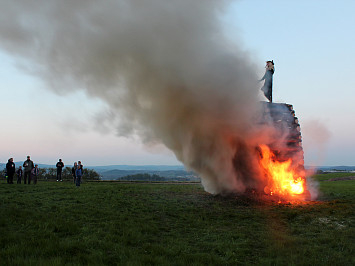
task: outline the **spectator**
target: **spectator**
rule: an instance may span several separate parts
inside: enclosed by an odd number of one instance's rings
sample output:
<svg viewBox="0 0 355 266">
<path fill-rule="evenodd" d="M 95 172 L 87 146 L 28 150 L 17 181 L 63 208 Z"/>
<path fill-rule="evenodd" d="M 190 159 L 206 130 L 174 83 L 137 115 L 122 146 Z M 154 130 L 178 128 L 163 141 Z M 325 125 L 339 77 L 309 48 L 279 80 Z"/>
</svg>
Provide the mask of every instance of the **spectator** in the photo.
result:
<svg viewBox="0 0 355 266">
<path fill-rule="evenodd" d="M 77 166 L 77 162 L 74 162 L 74 166 L 72 168 L 72 173 L 74 184 L 76 183 L 76 174 Z"/>
<path fill-rule="evenodd" d="M 82 176 L 81 174 L 81 177 L 83 176 L 84 171 L 83 173 L 83 166 L 81 162 L 82 161 L 78 161 L 78 165 L 80 166 Z M 80 180 L 81 183 L 82 179 L 82 178 Z"/>
<path fill-rule="evenodd" d="M 79 165 L 82 172 L 83 174 L 83 166 L 81 162 L 82 161 L 78 161 L 78 165 Z"/>
<path fill-rule="evenodd" d="M 7 182 L 9 184 L 13 184 L 13 177 L 15 173 L 15 164 L 13 162 L 13 158 L 11 158 L 7 161 L 9 162 L 6 164 L 7 177 L 8 175 Z"/>
<path fill-rule="evenodd" d="M 82 172 L 80 165 L 78 165 L 76 171 L 76 186 L 79 187 L 81 182 Z"/>
<path fill-rule="evenodd" d="M 39 173 L 39 169 L 37 164 L 36 163 L 35 168 L 34 167 L 31 171 L 31 177 L 33 180 L 35 185 L 36 183 L 37 185 L 37 180 Z"/>
<path fill-rule="evenodd" d="M 23 171 L 21 166 L 18 167 L 20 168 L 16 171 L 17 177 L 17 184 L 21 184 L 22 174 L 23 176 Z"/>
<path fill-rule="evenodd" d="M 62 181 L 62 169 L 64 166 L 64 162 L 63 164 L 62 159 L 59 159 L 59 163 L 58 161 L 56 165 L 57 169 L 57 182 L 60 181 Z"/>
<path fill-rule="evenodd" d="M 31 180 L 31 171 L 34 167 L 34 165 L 33 161 L 30 160 L 30 156 L 27 156 L 27 160 L 25 161 L 23 165 L 24 169 L 24 183 L 25 185 L 28 178 L 28 184 L 30 184 Z"/>
</svg>

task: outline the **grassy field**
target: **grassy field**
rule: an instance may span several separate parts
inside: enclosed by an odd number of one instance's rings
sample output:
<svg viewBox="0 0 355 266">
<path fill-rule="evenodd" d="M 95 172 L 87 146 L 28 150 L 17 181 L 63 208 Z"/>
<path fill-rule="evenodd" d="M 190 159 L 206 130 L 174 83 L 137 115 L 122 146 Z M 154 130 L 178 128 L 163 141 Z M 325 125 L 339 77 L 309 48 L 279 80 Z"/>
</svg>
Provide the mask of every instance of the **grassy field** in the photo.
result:
<svg viewBox="0 0 355 266">
<path fill-rule="evenodd" d="M 84 183 L 79 189 L 69 182 L 40 182 L 36 185 L 8 185 L 2 180 L 0 184 L 0 265 L 188 265 L 355 265 L 354 238 L 355 181 L 324 181 L 335 176 L 322 174 L 313 178 L 320 181 L 320 201 L 294 205 L 267 203 L 241 196 L 227 197 L 213 196 L 207 193 L 197 184 L 136 184 L 99 182 Z"/>
</svg>

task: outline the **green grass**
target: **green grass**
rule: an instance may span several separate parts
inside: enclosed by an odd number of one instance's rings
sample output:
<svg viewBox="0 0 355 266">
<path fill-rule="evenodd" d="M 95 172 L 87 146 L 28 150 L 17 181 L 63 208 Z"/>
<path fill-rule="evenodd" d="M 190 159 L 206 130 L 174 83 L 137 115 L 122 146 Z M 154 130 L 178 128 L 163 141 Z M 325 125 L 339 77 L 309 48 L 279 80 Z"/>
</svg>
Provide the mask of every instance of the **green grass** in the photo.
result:
<svg viewBox="0 0 355 266">
<path fill-rule="evenodd" d="M 201 185 L 191 184 L 141 184 L 107 183 L 103 182 L 87 183 L 78 188 L 69 183 L 41 182 L 37 185 L 10 185 L 0 182 L 0 265 L 176 265 L 354 265 L 354 225 L 355 181 L 319 182 L 322 201 L 296 205 L 281 205 L 274 203 L 267 203 L 242 197 L 227 197 L 213 196 L 203 191 Z M 315 179 L 325 180 L 324 175 Z"/>
<path fill-rule="evenodd" d="M 318 174 L 313 176 L 312 178 L 319 181 L 323 181 L 328 180 L 334 178 L 342 177 L 355 176 L 355 173 L 328 173 L 326 174 Z"/>
</svg>

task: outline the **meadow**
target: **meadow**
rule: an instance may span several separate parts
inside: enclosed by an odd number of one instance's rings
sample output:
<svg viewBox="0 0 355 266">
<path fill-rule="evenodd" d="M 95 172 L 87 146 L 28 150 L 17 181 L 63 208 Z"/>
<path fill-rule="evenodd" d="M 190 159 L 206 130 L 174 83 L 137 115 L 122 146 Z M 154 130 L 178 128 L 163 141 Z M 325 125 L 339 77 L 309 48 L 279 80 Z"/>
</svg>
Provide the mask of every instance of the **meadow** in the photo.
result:
<svg viewBox="0 0 355 266">
<path fill-rule="evenodd" d="M 215 196 L 206 193 L 200 184 L 175 184 L 96 182 L 87 182 L 77 189 L 70 181 L 60 183 L 41 180 L 37 185 L 10 185 L 1 179 L 0 188 L 0 265 L 7 265 L 355 265 L 354 238 L 355 180 L 341 181 L 326 181 L 340 174 L 323 174 L 312 177 L 319 181 L 320 195 L 318 200 L 301 204 L 279 204 L 275 202 L 266 202 L 248 197 L 235 195 L 227 197 Z"/>
</svg>

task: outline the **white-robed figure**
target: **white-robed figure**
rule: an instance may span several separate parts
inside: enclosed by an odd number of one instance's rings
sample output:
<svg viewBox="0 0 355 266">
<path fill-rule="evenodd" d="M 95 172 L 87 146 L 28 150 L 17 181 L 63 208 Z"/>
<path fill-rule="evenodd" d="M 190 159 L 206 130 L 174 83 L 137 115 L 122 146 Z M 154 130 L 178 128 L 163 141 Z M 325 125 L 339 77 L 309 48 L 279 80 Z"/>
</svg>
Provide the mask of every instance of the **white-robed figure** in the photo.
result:
<svg viewBox="0 0 355 266">
<path fill-rule="evenodd" d="M 273 75 L 275 70 L 274 68 L 274 64 L 273 60 L 271 61 L 267 61 L 266 64 L 266 70 L 264 75 L 259 81 L 265 80 L 265 82 L 262 88 L 261 89 L 264 93 L 265 97 L 271 102 L 272 102 L 272 93 Z"/>
</svg>

